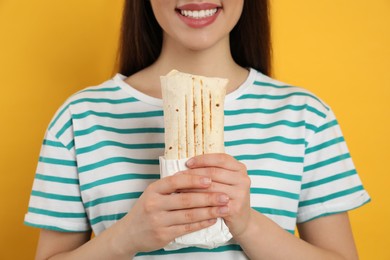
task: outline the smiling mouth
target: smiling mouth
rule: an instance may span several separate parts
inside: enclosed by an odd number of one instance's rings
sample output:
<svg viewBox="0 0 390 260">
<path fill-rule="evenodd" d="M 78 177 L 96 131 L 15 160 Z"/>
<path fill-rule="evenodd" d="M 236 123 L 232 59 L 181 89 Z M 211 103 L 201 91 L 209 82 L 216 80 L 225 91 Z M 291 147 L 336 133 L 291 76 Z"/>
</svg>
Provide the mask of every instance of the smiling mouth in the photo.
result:
<svg viewBox="0 0 390 260">
<path fill-rule="evenodd" d="M 182 6 L 177 7 L 175 10 L 177 14 L 184 23 L 189 27 L 198 29 L 203 28 L 214 23 L 221 12 L 222 6 L 210 3 L 199 3 L 201 4 L 189 3 L 191 4 L 186 4 Z"/>
<path fill-rule="evenodd" d="M 211 8 L 213 9 L 199 10 L 183 10 L 177 9 L 177 12 L 182 16 L 194 19 L 201 19 L 206 18 L 212 16 L 217 13 L 218 9 L 219 8 Z"/>
</svg>

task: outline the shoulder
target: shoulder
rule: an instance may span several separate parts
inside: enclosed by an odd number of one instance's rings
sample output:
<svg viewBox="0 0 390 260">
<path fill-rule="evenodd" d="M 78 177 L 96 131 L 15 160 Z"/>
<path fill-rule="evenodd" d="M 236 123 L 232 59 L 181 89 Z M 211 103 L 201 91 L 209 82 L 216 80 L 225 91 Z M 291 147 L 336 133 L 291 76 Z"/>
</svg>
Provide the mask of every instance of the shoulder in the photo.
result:
<svg viewBox="0 0 390 260">
<path fill-rule="evenodd" d="M 261 99 L 271 106 L 278 107 L 282 106 L 288 108 L 291 110 L 303 110 L 317 115 L 320 117 L 325 118 L 331 109 L 327 103 L 315 94 L 306 88 L 305 88 L 280 81 L 276 79 L 263 74 L 260 72 L 256 71 L 256 76 L 253 81 L 251 90 L 248 97 L 252 96 Z"/>
<path fill-rule="evenodd" d="M 114 77 L 98 85 L 86 87 L 75 93 L 66 99 L 63 103 L 57 110 L 54 115 L 49 125 L 49 130 L 55 130 L 55 132 L 61 131 L 61 129 L 67 125 L 71 124 L 72 118 L 75 114 L 88 110 L 95 104 L 96 105 L 105 103 L 108 104 L 112 104 L 120 102 L 125 98 L 128 98 L 123 92 L 121 87 L 118 83 L 117 79 L 121 77 L 119 74 Z"/>
<path fill-rule="evenodd" d="M 263 74 L 258 71 L 253 84 L 262 88 L 266 91 L 271 95 L 276 95 L 274 96 L 282 98 L 299 99 L 304 100 L 312 104 L 317 104 L 324 109 L 327 110 L 329 109 L 329 106 L 319 97 L 308 89 L 303 87 L 298 86 L 283 82 L 276 79 Z"/>
</svg>

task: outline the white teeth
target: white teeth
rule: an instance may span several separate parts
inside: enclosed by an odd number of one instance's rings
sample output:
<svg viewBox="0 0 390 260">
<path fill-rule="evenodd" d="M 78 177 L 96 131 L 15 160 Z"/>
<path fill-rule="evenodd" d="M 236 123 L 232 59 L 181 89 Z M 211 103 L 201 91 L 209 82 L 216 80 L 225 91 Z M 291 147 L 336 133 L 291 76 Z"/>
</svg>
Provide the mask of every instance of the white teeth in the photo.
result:
<svg viewBox="0 0 390 260">
<path fill-rule="evenodd" d="M 188 10 L 182 10 L 180 11 L 181 15 L 191 18 L 198 19 L 200 19 L 214 15 L 217 11 L 217 8 L 213 8 L 215 9 L 201 10 L 200 11 L 196 10 L 192 11 Z"/>
</svg>

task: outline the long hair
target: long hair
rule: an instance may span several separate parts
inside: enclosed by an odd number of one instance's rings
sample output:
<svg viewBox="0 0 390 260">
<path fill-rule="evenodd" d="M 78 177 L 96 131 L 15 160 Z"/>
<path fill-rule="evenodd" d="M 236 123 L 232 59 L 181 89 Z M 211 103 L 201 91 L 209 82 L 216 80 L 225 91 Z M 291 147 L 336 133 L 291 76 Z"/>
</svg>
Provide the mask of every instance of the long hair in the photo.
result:
<svg viewBox="0 0 390 260">
<path fill-rule="evenodd" d="M 125 76 L 129 76 L 147 67 L 156 61 L 160 54 L 162 47 L 162 40 L 163 35 L 162 30 L 154 16 L 150 2 L 145 0 L 126 0 L 124 6 L 118 57 L 119 59 L 119 72 Z M 244 0 L 243 12 L 239 20 L 230 33 L 230 44 L 232 56 L 235 62 L 243 67 L 251 67 L 256 69 L 266 75 L 271 75 L 271 41 L 269 15 L 269 7 L 268 0 Z"/>
</svg>

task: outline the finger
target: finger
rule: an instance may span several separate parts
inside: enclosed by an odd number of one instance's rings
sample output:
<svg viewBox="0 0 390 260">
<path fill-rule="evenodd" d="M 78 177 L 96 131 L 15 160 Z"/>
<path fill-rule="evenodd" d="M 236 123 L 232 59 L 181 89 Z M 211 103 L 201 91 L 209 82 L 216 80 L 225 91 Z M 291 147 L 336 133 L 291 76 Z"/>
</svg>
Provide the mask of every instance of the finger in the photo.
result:
<svg viewBox="0 0 390 260">
<path fill-rule="evenodd" d="M 223 153 L 214 153 L 212 154 L 206 154 L 193 157 L 186 162 L 187 167 L 191 168 L 208 167 L 215 167 L 222 168 L 233 171 L 241 171 L 245 169 L 245 165 L 236 160 L 235 158 L 227 154 Z"/>
<path fill-rule="evenodd" d="M 215 219 L 211 219 L 200 221 L 201 222 L 183 224 L 179 225 L 174 225 L 170 227 L 168 227 L 168 232 L 172 234 L 175 237 L 179 237 L 183 235 L 191 233 L 205 228 L 209 227 L 213 225 L 217 222 L 217 219 L 213 218 Z"/>
<path fill-rule="evenodd" d="M 191 209 L 172 211 L 168 213 L 168 217 L 164 219 L 167 222 L 163 223 L 168 226 L 177 225 L 196 223 L 211 219 L 227 216 L 229 212 L 229 206 L 222 206 L 220 207 L 208 207 Z"/>
<path fill-rule="evenodd" d="M 234 199 L 237 192 L 237 188 L 234 186 L 221 183 L 214 182 L 206 189 L 189 189 L 179 190 L 180 194 L 191 193 L 204 193 L 205 191 L 211 193 L 221 193 L 226 194 L 229 198 L 229 200 Z"/>
<path fill-rule="evenodd" d="M 234 185 L 239 184 L 241 180 L 240 175 L 237 174 L 238 172 L 228 170 L 220 168 L 212 167 L 208 167 L 206 168 L 196 168 L 190 169 L 180 172 L 182 174 L 191 174 L 200 176 L 209 177 L 211 178 L 213 182 L 217 182 L 229 185 Z"/>
<path fill-rule="evenodd" d="M 180 189 L 186 189 L 199 188 L 197 189 L 207 188 L 211 183 L 211 178 L 206 176 L 201 176 L 186 174 L 178 174 L 166 177 L 155 182 L 151 184 L 154 191 L 161 194 L 169 194 L 174 192 Z"/>
<path fill-rule="evenodd" d="M 204 207 L 208 207 L 225 205 L 229 202 L 229 198 L 226 194 L 222 193 L 211 193 L 209 192 L 205 193 L 203 189 L 203 192 L 197 193 L 175 193 L 168 196 L 164 196 L 162 203 L 164 205 L 161 209 L 169 211 L 171 210 L 188 209 Z"/>
</svg>

